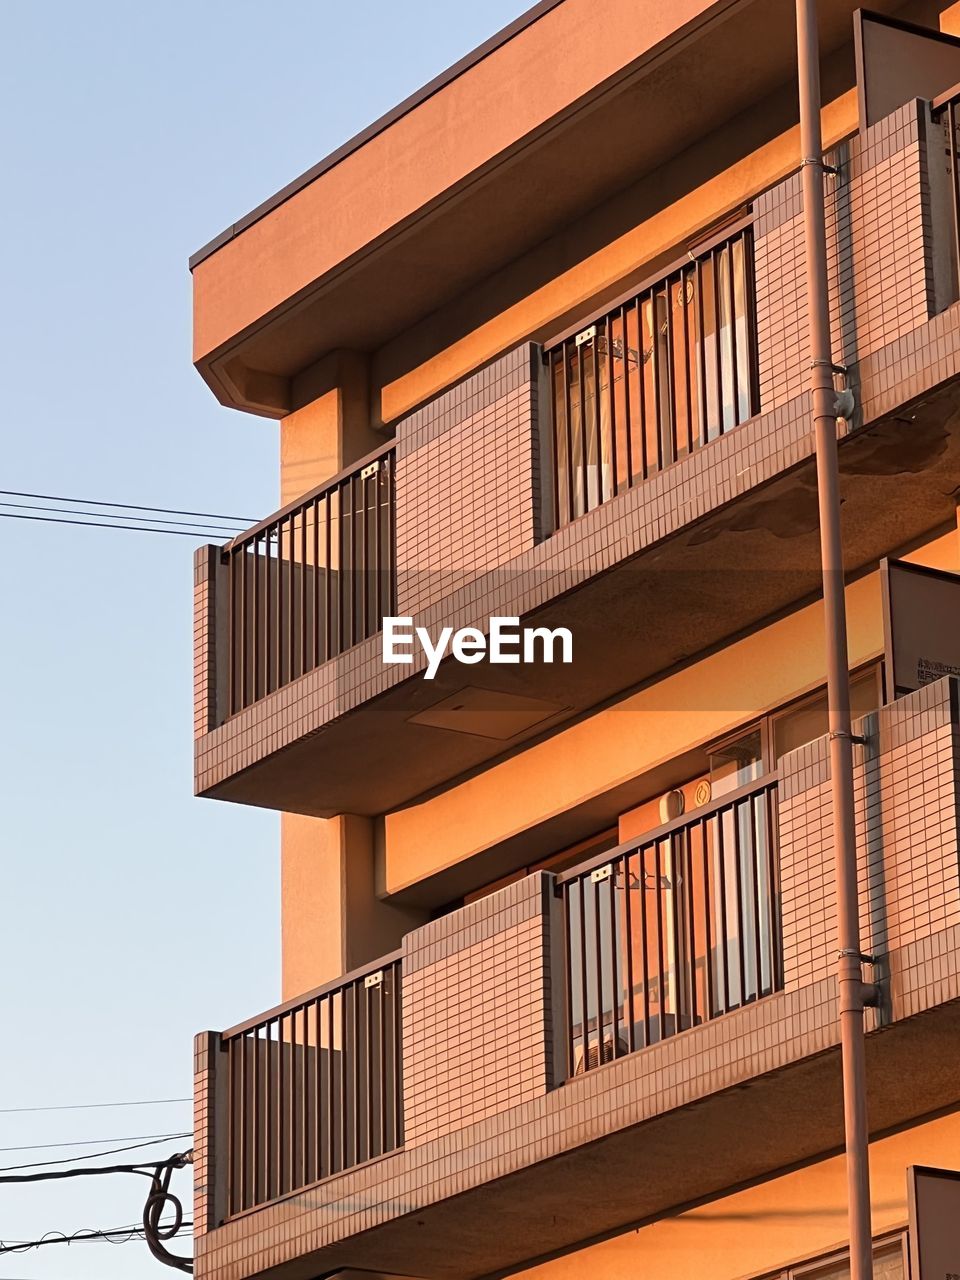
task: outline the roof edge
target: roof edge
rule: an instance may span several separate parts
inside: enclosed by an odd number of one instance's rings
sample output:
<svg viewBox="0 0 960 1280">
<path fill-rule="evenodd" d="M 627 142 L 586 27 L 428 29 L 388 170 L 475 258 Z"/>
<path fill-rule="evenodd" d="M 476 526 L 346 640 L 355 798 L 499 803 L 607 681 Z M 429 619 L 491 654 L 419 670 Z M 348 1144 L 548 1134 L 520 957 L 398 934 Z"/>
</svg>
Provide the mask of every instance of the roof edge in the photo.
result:
<svg viewBox="0 0 960 1280">
<path fill-rule="evenodd" d="M 549 12 L 561 4 L 564 0 L 539 0 L 536 4 L 382 116 L 318 162 L 227 228 L 190 256 L 188 263 L 191 272 L 201 263 L 222 247 L 393 124 Z"/>
</svg>

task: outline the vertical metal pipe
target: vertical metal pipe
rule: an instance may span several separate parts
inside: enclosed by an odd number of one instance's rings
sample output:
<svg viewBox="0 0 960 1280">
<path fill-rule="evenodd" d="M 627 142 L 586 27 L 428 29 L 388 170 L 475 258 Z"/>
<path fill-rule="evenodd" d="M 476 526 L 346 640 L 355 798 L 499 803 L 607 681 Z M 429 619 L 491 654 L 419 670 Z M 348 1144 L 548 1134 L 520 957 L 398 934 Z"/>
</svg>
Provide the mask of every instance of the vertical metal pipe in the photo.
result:
<svg viewBox="0 0 960 1280">
<path fill-rule="evenodd" d="M 871 1280 L 873 1270 L 863 1023 L 864 996 L 859 935 L 850 700 L 841 533 L 836 414 L 829 313 L 823 175 L 818 33 L 815 0 L 796 0 L 804 226 L 806 246 L 811 385 L 816 446 L 822 571 L 824 592 L 832 804 L 837 893 L 839 1015 L 841 1035 L 851 1280 Z"/>
</svg>

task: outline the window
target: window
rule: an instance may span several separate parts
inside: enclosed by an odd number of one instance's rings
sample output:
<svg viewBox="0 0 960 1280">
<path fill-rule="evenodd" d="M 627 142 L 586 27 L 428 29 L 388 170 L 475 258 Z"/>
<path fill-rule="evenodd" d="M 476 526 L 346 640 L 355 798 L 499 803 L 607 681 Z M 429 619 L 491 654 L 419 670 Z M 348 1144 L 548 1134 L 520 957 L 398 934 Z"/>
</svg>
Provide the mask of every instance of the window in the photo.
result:
<svg viewBox="0 0 960 1280">
<path fill-rule="evenodd" d="M 791 1266 L 781 1271 L 767 1274 L 762 1280 L 849 1280 L 850 1275 L 849 1252 L 844 1250 L 820 1258 Z M 904 1280 L 908 1276 L 907 1253 L 908 1236 L 905 1230 L 875 1241 L 873 1268 L 875 1280 Z"/>
<path fill-rule="evenodd" d="M 747 226 L 695 257 L 548 352 L 553 412 L 554 454 L 554 495 L 558 528 L 621 492 L 639 483 L 746 420 L 757 410 L 755 383 L 752 230 Z"/>
</svg>

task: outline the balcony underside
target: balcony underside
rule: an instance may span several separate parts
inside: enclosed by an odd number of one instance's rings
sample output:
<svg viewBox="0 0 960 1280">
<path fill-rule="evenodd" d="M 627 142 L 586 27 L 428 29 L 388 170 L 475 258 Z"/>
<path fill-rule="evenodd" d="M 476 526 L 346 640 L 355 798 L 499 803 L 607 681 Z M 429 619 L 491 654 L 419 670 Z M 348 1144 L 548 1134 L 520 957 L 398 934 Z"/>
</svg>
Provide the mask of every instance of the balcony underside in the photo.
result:
<svg viewBox="0 0 960 1280">
<path fill-rule="evenodd" d="M 442 1199 L 312 1254 L 307 1254 L 263 1274 L 282 1280 L 310 1280 L 341 1267 L 437 1280 L 464 1280 L 501 1275 L 523 1264 L 694 1203 L 773 1172 L 839 1150 L 843 1133 L 839 1051 L 834 1048 L 588 1143 L 494 1181 Z M 960 1032 L 960 1003 L 954 1001 L 868 1037 L 869 1113 L 872 1133 L 876 1135 L 956 1103 L 956 1046 Z M 328 1182 L 296 1196 L 298 1214 L 310 1214 L 338 1201 L 335 1185 Z M 398 1174 L 405 1157 L 402 1151 L 386 1159 Z M 582 1077 L 563 1088 L 582 1088 Z"/>
<path fill-rule="evenodd" d="M 707 479 L 722 495 L 746 486 L 745 493 L 667 537 L 526 614 L 509 602 L 545 575 L 553 538 L 536 549 L 523 578 L 498 573 L 499 604 L 492 612 L 521 614 L 525 625 L 571 628 L 574 638 L 574 663 L 561 669 L 541 663 L 517 666 L 444 662 L 432 682 L 399 666 L 390 688 L 269 754 L 265 746 L 258 762 L 210 787 L 203 793 L 241 803 L 318 816 L 347 812 L 372 815 L 396 809 L 564 726 L 576 718 L 817 594 L 820 574 L 815 469 L 810 438 L 801 425 L 795 453 L 804 460 L 751 489 L 731 473 L 738 465 L 758 474 L 764 462 L 748 451 L 723 463 L 727 470 Z M 846 566 L 852 573 L 956 520 L 955 495 L 960 485 L 960 386 L 951 381 L 909 406 L 883 416 L 840 442 Z M 550 717 L 505 741 L 410 721 L 464 688 L 541 699 L 559 709 Z M 614 541 L 617 519 L 648 509 L 651 499 L 646 485 L 600 507 L 564 532 L 581 537 L 568 545 L 582 559 L 584 538 L 595 531 L 598 546 Z M 783 426 L 761 417 L 718 442 L 722 446 L 751 431 L 758 445 Z M 683 475 L 681 463 L 672 471 L 677 483 L 659 501 L 668 506 L 700 486 Z M 709 460 L 709 447 L 693 458 Z"/>
</svg>

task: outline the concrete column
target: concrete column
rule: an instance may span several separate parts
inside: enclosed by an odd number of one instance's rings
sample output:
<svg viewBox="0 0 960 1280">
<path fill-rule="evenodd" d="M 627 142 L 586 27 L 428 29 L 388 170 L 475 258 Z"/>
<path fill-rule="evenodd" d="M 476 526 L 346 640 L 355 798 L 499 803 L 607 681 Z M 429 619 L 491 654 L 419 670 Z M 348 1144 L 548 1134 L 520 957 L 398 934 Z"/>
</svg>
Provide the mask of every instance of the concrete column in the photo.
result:
<svg viewBox="0 0 960 1280">
<path fill-rule="evenodd" d="M 310 367 L 294 380 L 295 409 L 281 420 L 281 506 L 319 485 L 382 444 L 385 437 L 370 426 L 369 372 L 366 357 L 357 352 L 337 351 Z"/>
<path fill-rule="evenodd" d="M 281 823 L 282 875 L 282 972 L 283 1000 L 294 998 L 398 948 L 404 935 L 424 921 L 424 913 L 383 902 L 377 895 L 377 865 L 373 820 L 349 814 L 326 820 L 283 813 Z"/>
</svg>

